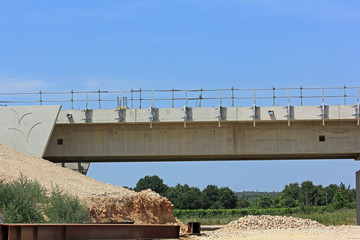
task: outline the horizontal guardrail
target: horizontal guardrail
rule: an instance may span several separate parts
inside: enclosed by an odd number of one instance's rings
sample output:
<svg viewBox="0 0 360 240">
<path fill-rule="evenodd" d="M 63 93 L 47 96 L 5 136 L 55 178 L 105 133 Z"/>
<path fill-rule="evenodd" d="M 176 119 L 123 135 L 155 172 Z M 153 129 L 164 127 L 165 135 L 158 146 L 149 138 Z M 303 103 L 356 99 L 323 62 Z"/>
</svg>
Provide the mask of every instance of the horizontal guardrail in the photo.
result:
<svg viewBox="0 0 360 240">
<path fill-rule="evenodd" d="M 0 105 L 32 105 L 59 104 L 63 105 L 63 109 L 90 109 L 112 108 L 126 106 L 132 108 L 141 108 L 153 106 L 170 108 L 187 106 L 194 107 L 205 107 L 222 106 L 226 107 L 243 106 L 274 106 L 297 105 L 301 106 L 306 105 L 359 105 L 359 91 L 360 87 L 345 87 L 332 87 L 310 88 L 299 87 L 297 88 L 272 88 L 250 89 L 233 88 L 215 89 L 182 89 L 154 90 L 134 89 L 123 91 L 109 91 L 101 90 L 93 91 L 45 92 L 41 91 L 37 92 L 11 93 L 0 93 Z"/>
</svg>

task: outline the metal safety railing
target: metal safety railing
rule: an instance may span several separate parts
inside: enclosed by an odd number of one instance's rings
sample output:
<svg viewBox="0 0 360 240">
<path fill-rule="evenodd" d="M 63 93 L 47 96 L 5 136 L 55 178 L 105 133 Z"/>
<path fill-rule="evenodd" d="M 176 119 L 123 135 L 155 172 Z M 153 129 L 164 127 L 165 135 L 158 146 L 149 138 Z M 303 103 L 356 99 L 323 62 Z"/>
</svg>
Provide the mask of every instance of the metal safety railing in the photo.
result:
<svg viewBox="0 0 360 240">
<path fill-rule="evenodd" d="M 233 88 L 235 87 L 220 89 L 181 89 L 159 90 L 132 89 L 124 91 L 106 91 L 102 90 L 92 91 L 47 92 L 5 93 L 0 93 L 0 105 L 3 106 L 7 105 L 11 106 L 18 105 L 38 105 L 61 104 L 66 109 L 96 109 L 122 107 L 125 106 L 130 108 L 159 107 L 165 107 L 170 108 L 187 106 L 192 107 L 207 107 L 222 106 L 226 107 L 247 106 L 265 106 L 310 105 L 355 105 L 359 106 L 359 91 L 360 87 L 329 87 L 307 88 L 301 86 L 296 88 L 277 88 L 249 89 Z"/>
</svg>

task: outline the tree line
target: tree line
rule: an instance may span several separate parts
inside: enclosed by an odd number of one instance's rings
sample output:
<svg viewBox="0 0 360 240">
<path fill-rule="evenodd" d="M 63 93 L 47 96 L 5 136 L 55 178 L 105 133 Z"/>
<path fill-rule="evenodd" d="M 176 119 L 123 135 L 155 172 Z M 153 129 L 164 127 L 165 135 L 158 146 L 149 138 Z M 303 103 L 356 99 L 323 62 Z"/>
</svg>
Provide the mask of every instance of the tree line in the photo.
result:
<svg viewBox="0 0 360 240">
<path fill-rule="evenodd" d="M 356 205 L 356 193 L 355 189 L 350 189 L 350 186 L 346 187 L 343 183 L 338 184 L 331 184 L 325 187 L 321 185 L 314 185 L 312 181 L 305 181 L 301 183 L 291 183 L 285 186 L 281 192 L 264 192 L 260 193 L 256 192 L 244 192 L 236 193 L 228 187 L 218 187 L 214 185 L 209 185 L 201 191 L 198 187 L 191 187 L 186 184 L 182 185 L 178 183 L 175 187 L 170 187 L 165 184 L 162 179 L 155 175 L 153 176 L 146 176 L 138 181 L 134 189 L 138 192 L 146 189 L 150 189 L 169 199 L 174 205 L 175 209 L 224 209 L 247 208 L 284 208 L 299 207 L 330 206 L 335 209 L 346 208 L 354 208 Z"/>
<path fill-rule="evenodd" d="M 263 208 L 276 207 L 318 206 L 326 206 L 330 205 L 336 209 L 345 208 L 351 208 L 355 207 L 356 201 L 356 193 L 355 189 L 350 189 L 350 186 L 346 187 L 342 182 L 340 185 L 335 184 L 331 184 L 325 188 L 321 185 L 314 185 L 312 181 L 305 181 L 300 184 L 298 183 L 293 183 L 286 185 L 280 194 L 276 197 L 272 198 L 265 194 L 260 196 L 258 200 L 258 205 Z"/>
</svg>

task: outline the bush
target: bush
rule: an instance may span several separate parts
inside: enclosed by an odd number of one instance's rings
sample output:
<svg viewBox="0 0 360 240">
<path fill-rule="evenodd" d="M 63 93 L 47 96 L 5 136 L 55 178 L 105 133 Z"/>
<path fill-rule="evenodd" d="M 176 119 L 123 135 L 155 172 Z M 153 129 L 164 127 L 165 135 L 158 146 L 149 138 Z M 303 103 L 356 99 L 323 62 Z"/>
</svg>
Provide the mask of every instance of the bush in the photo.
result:
<svg viewBox="0 0 360 240">
<path fill-rule="evenodd" d="M 49 218 L 48 222 L 55 223 L 80 223 L 85 222 L 89 220 L 88 216 L 88 212 L 84 206 L 83 207 L 78 198 L 63 193 L 57 189 L 53 190 L 50 199 L 49 197 L 49 202 L 44 209 L 45 215 Z"/>
<path fill-rule="evenodd" d="M 0 209 L 4 214 L 4 222 L 11 223 L 41 223 L 45 221 L 41 210 L 42 206 L 46 201 L 45 190 L 40 186 L 38 182 L 34 181 L 30 181 L 21 175 L 19 179 L 12 183 L 6 183 L 0 182 Z"/>
<path fill-rule="evenodd" d="M 313 208 L 311 206 L 305 205 L 302 201 L 299 205 L 300 211 L 302 213 L 308 214 L 311 213 L 311 212 Z"/>
<path fill-rule="evenodd" d="M 6 223 L 43 223 L 47 222 L 66 223 L 80 223 L 88 220 L 88 213 L 77 198 L 60 192 L 59 190 L 54 190 L 49 198 L 46 194 L 46 190 L 40 186 L 40 184 L 36 181 L 32 181 L 27 179 L 21 175 L 19 179 L 11 183 L 5 183 L 0 180 L 0 213 L 3 213 L 3 221 Z"/>
</svg>

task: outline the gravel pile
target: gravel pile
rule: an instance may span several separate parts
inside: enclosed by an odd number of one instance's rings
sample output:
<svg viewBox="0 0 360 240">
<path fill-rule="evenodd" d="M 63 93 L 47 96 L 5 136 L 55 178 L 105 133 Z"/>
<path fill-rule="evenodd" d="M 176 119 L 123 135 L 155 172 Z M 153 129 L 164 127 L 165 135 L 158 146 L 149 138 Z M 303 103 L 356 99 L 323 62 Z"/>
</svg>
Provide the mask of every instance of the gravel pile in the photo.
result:
<svg viewBox="0 0 360 240">
<path fill-rule="evenodd" d="M 37 180 L 46 190 L 51 191 L 56 187 L 66 193 L 77 196 L 86 204 L 91 214 L 91 218 L 92 222 L 119 222 L 125 220 L 131 220 L 138 224 L 145 224 L 155 223 L 159 224 L 170 223 L 177 223 L 173 214 L 173 206 L 170 201 L 154 192 L 147 190 L 137 193 L 131 190 L 97 181 L 96 180 L 69 169 L 63 168 L 51 162 L 24 154 L 12 149 L 7 148 L 0 144 L 0 180 L 9 182 L 18 179 L 21 174 L 30 180 Z"/>
<path fill-rule="evenodd" d="M 268 229 L 298 229 L 321 228 L 325 226 L 313 220 L 293 217 L 278 216 L 262 215 L 258 216 L 248 215 L 250 216 L 243 217 L 231 222 L 221 230 L 245 230 Z"/>
</svg>

